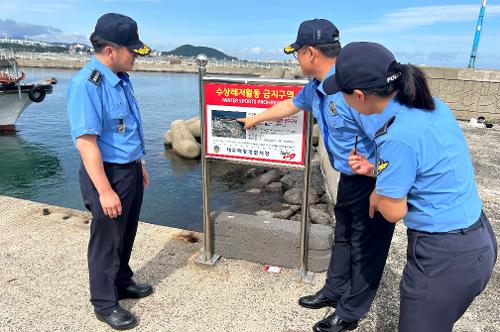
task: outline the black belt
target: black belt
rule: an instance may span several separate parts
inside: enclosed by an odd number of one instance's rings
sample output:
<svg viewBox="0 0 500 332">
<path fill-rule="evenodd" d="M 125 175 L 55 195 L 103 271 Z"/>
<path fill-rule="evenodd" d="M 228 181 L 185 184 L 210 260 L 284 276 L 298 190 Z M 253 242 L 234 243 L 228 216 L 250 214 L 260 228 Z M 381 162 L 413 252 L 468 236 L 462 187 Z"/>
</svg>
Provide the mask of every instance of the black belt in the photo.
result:
<svg viewBox="0 0 500 332">
<path fill-rule="evenodd" d="M 481 212 L 481 214 L 477 221 L 468 227 L 444 232 L 430 232 L 412 229 L 409 228 L 409 231 L 427 234 L 457 234 L 461 233 L 464 234 L 473 230 L 480 228 L 482 225 L 483 212 Z"/>
<path fill-rule="evenodd" d="M 481 215 L 477 221 L 471 225 L 466 228 L 459 229 L 453 230 L 444 233 L 455 234 L 460 233 L 464 234 L 468 232 L 476 229 L 482 226 L 482 219 L 483 213 L 481 213 Z"/>
</svg>

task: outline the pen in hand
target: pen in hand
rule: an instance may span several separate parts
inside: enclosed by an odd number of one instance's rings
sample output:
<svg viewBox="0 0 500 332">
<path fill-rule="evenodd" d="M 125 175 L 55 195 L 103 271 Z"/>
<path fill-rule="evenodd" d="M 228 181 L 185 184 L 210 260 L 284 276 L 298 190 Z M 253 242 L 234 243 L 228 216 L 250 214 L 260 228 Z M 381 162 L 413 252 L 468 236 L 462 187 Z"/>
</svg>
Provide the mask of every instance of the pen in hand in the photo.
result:
<svg viewBox="0 0 500 332">
<path fill-rule="evenodd" d="M 358 154 L 357 153 L 357 148 L 358 138 L 358 134 L 356 134 L 355 139 L 354 151 L 354 155 Z"/>
</svg>

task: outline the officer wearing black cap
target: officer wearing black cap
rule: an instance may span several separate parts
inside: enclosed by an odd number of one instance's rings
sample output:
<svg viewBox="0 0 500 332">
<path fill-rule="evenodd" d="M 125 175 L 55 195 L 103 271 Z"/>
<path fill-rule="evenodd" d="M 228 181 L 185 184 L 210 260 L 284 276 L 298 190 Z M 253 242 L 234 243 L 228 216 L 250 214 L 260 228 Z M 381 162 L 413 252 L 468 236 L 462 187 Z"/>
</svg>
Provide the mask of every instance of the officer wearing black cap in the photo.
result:
<svg viewBox="0 0 500 332">
<path fill-rule="evenodd" d="M 391 52 L 380 44 L 362 42 L 348 44 L 337 57 L 336 75 L 325 80 L 325 92 L 332 94 L 342 92 L 347 103 L 363 114 L 382 114 L 389 110 L 395 110 L 394 115 L 376 132 L 377 164 L 372 166 L 362 155 L 351 155 L 349 162 L 355 173 L 366 173 L 375 168 L 376 186 L 370 198 L 370 215 L 377 209 L 388 220 L 394 223 L 402 219 L 408 228 L 407 261 L 400 285 L 400 307 L 399 332 L 441 332 L 452 331 L 453 325 L 462 315 L 477 295 L 483 291 L 490 279 L 497 255 L 497 243 L 488 219 L 482 210 L 482 203 L 475 184 L 473 167 L 465 138 L 449 107 L 438 98 L 432 97 L 424 73 L 417 67 L 398 63 Z"/>
<path fill-rule="evenodd" d="M 364 117 L 346 104 L 341 93 L 328 97 L 322 88 L 324 80 L 335 73 L 335 65 L 336 57 L 340 50 L 339 31 L 330 21 L 323 19 L 303 21 L 299 28 L 296 41 L 283 50 L 288 54 L 294 53 L 297 58 L 303 74 L 314 78 L 292 99 L 283 101 L 255 116 L 239 120 L 245 122 L 245 128 L 251 127 L 262 121 L 280 119 L 302 111 L 312 111 L 318 123 L 332 166 L 341 173 L 338 186 L 335 210 L 335 230 L 334 245 L 325 284 L 317 293 L 299 298 L 299 304 L 305 308 L 317 309 L 329 306 L 337 308 L 334 314 L 335 323 L 324 327 L 322 319 L 314 327 L 314 331 L 326 331 L 337 332 L 355 329 L 359 320 L 368 312 L 379 285 L 385 264 L 395 225 L 388 222 L 378 213 L 373 221 L 369 218 L 368 211 L 369 196 L 375 185 L 375 178 L 354 174 L 348 164 L 349 152 L 354 149 L 357 140 L 356 151 L 374 162 L 375 150 L 373 139 L 376 128 L 386 121 L 380 116 Z"/>
<path fill-rule="evenodd" d="M 72 80 L 68 90 L 68 112 L 72 137 L 80 154 L 82 162 L 80 170 L 80 186 L 85 206 L 92 212 L 92 219 L 88 249 L 88 263 L 91 301 L 97 318 L 105 322 L 115 329 L 127 329 L 136 325 L 135 316 L 119 305 L 118 300 L 128 298 L 142 298 L 153 292 L 151 285 L 134 283 L 129 262 L 136 233 L 144 189 L 149 184 L 149 177 L 142 159 L 145 153 L 144 136 L 139 109 L 127 71 L 132 70 L 136 56 L 147 56 L 150 52 L 149 47 L 139 40 L 137 23 L 129 17 L 113 13 L 108 13 L 99 18 L 90 39 L 96 55 L 90 61 Z"/>
</svg>

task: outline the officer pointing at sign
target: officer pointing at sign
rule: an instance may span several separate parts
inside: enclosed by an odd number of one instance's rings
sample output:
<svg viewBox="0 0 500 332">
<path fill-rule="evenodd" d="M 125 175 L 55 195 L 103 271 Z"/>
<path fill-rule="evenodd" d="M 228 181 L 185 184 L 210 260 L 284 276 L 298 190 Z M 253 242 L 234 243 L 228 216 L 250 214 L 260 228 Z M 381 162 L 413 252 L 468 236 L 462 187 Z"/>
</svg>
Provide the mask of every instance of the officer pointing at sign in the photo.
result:
<svg viewBox="0 0 500 332">
<path fill-rule="evenodd" d="M 355 329 L 359 321 L 368 311 L 373 301 L 381 279 L 394 229 L 394 225 L 386 221 L 378 212 L 374 219 L 370 219 L 368 215 L 369 196 L 375 185 L 375 178 L 354 174 L 348 164 L 349 153 L 357 143 L 357 151 L 373 160 L 375 155 L 373 136 L 378 124 L 385 121 L 377 115 L 371 117 L 361 116 L 346 104 L 341 94 L 327 96 L 323 89 L 324 80 L 335 73 L 335 63 L 337 55 L 341 49 L 338 29 L 330 21 L 323 19 L 303 21 L 299 28 L 296 41 L 284 50 L 287 54 L 294 53 L 304 75 L 315 77 L 292 99 L 283 101 L 255 116 L 238 120 L 245 122 L 245 128 L 249 128 L 263 121 L 280 119 L 304 110 L 311 111 L 318 122 L 326 149 L 333 167 L 341 173 L 338 188 L 335 209 L 335 227 L 334 244 L 325 284 L 320 290 L 313 294 L 304 296 L 299 299 L 299 305 L 312 309 L 327 307 L 336 307 L 336 312 L 316 323 L 313 330 L 323 332 L 338 332 Z"/>
<path fill-rule="evenodd" d="M 330 94 L 342 92 L 347 103 L 363 114 L 380 114 L 389 109 L 396 109 L 395 114 L 375 134 L 377 150 L 377 165 L 370 165 L 363 156 L 351 154 L 349 162 L 355 173 L 366 173 L 375 168 L 376 176 L 376 187 L 370 198 L 370 214 L 377 210 L 388 220 L 394 223 L 402 219 L 408 228 L 407 262 L 400 285 L 400 309 L 399 332 L 441 332 L 452 331 L 453 325 L 462 315 L 477 295 L 483 291 L 490 279 L 497 255 L 497 243 L 488 219 L 482 210 L 482 204 L 475 184 L 473 167 L 465 138 L 449 107 L 438 99 L 432 97 L 424 74 L 418 67 L 398 63 L 391 52 L 380 44 L 362 42 L 348 44 L 337 57 L 336 74 L 325 81 L 325 91 Z"/>
<path fill-rule="evenodd" d="M 68 90 L 68 111 L 72 137 L 80 153 L 82 164 L 80 170 L 80 186 L 85 206 L 92 212 L 92 219 L 88 249 L 88 262 L 91 302 L 94 307 L 96 317 L 116 329 L 128 329 L 136 324 L 135 316 L 119 305 L 118 300 L 128 298 L 140 298 L 150 295 L 153 290 L 150 285 L 134 283 L 129 262 L 136 233 L 144 189 L 149 184 L 149 177 L 142 159 L 145 153 L 144 138 L 139 110 L 127 72 L 133 69 L 135 58 L 139 55 L 143 56 L 150 53 L 149 47 L 140 41 L 136 22 L 127 16 L 113 13 L 108 13 L 99 18 L 90 39 L 96 56 L 73 78 Z"/>
</svg>

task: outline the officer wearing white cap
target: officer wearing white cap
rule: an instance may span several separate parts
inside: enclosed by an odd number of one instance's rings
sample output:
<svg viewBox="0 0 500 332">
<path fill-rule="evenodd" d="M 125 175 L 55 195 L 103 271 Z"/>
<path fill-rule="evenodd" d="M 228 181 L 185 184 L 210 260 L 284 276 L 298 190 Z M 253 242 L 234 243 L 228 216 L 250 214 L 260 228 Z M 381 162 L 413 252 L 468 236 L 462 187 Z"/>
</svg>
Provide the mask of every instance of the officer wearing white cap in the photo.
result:
<svg viewBox="0 0 500 332">
<path fill-rule="evenodd" d="M 255 116 L 239 120 L 245 122 L 245 128 L 251 127 L 262 121 L 280 119 L 304 110 L 312 112 L 318 123 L 332 166 L 341 173 L 339 182 L 335 207 L 335 229 L 334 244 L 325 284 L 319 291 L 314 294 L 301 297 L 298 303 L 305 308 L 317 309 L 329 306 L 336 307 L 334 324 L 329 325 L 327 331 L 338 332 L 356 328 L 359 320 L 368 312 L 379 285 L 395 226 L 376 213 L 374 220 L 369 219 L 368 210 L 369 196 L 375 185 L 375 178 L 354 174 L 348 164 L 349 151 L 353 150 L 357 141 L 356 151 L 374 161 L 375 151 L 373 139 L 376 128 L 385 122 L 382 116 L 362 116 L 346 104 L 341 93 L 328 97 L 322 88 L 324 80 L 335 73 L 335 59 L 341 48 L 338 29 L 330 21 L 323 19 L 303 21 L 299 28 L 296 41 L 283 50 L 288 54 L 293 53 L 297 57 L 303 74 L 314 78 L 292 99 L 283 101 Z M 322 319 L 314 327 L 315 331 L 322 326 Z"/>
<path fill-rule="evenodd" d="M 374 168 L 376 173 L 376 187 L 370 198 L 370 213 L 379 210 L 386 219 L 395 223 L 402 218 L 408 229 L 407 263 L 404 270 L 400 286 L 400 307 L 399 332 L 441 332 L 452 331 L 453 325 L 462 315 L 476 296 L 482 292 L 490 279 L 497 255 L 496 239 L 488 219 L 482 210 L 482 204 L 475 184 L 473 167 L 465 138 L 449 107 L 438 99 L 431 96 L 424 73 L 415 66 L 398 64 L 391 52 L 380 44 L 362 42 L 347 44 L 337 57 L 336 74 L 325 81 L 324 90 L 331 95 L 342 91 L 347 103 L 363 114 L 382 114 L 388 109 L 396 109 L 395 114 L 376 132 L 377 160 L 376 166 L 371 165 L 360 155 L 351 155 L 349 162 L 355 172 L 364 173 Z"/>
<path fill-rule="evenodd" d="M 115 329 L 128 329 L 136 325 L 135 316 L 119 305 L 118 300 L 128 298 L 142 298 L 153 292 L 151 285 L 135 283 L 129 261 L 137 229 L 144 188 L 148 185 L 149 177 L 142 159 L 145 153 L 144 137 L 139 109 L 127 71 L 132 69 L 136 57 L 150 54 L 150 48 L 139 40 L 137 23 L 129 17 L 114 13 L 108 13 L 99 18 L 90 39 L 96 55 L 72 80 L 68 90 L 68 112 L 72 137 L 80 153 L 82 161 L 80 172 L 80 186 L 85 206 L 92 212 L 88 250 L 88 263 L 91 301 L 97 318 L 105 322 Z"/>
</svg>

